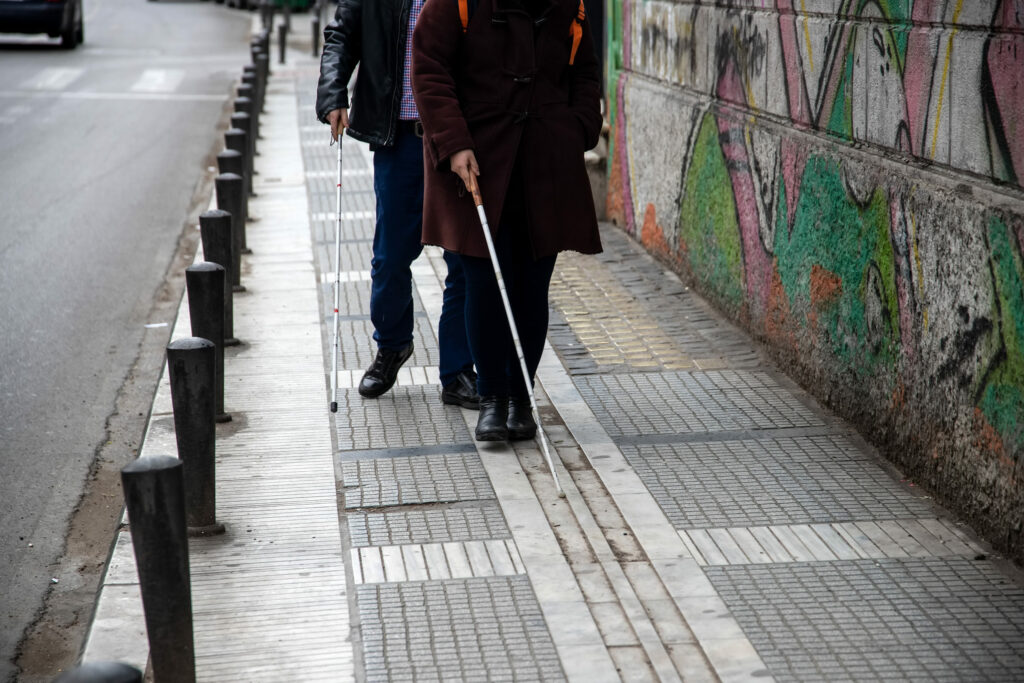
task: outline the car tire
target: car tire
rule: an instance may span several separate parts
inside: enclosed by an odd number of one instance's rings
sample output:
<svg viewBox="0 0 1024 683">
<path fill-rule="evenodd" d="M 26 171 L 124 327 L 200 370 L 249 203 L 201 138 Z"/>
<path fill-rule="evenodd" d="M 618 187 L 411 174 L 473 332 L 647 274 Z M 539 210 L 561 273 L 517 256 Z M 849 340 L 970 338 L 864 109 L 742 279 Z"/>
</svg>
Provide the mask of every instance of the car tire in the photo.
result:
<svg viewBox="0 0 1024 683">
<path fill-rule="evenodd" d="M 77 44 L 84 44 L 84 21 L 78 24 L 76 31 L 76 38 Z"/>
</svg>

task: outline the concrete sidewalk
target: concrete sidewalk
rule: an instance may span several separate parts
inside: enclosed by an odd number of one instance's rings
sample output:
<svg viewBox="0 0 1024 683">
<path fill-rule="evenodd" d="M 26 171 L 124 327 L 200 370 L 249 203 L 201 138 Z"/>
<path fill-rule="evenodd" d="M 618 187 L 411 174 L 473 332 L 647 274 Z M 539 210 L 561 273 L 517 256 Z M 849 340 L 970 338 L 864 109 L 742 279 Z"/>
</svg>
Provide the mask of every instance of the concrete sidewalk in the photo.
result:
<svg viewBox="0 0 1024 683">
<path fill-rule="evenodd" d="M 276 65 L 268 96 L 256 187 L 242 279 L 247 291 L 235 297 L 235 329 L 244 346 L 226 351 L 226 405 L 235 421 L 218 427 L 218 516 L 229 530 L 220 538 L 193 540 L 191 548 L 198 678 L 206 681 L 407 680 L 939 680 L 1024 680 L 1024 591 L 1018 575 L 876 456 L 847 425 L 832 418 L 758 353 L 755 345 L 611 226 L 603 228 L 606 250 L 600 257 L 561 255 L 552 285 L 552 331 L 539 375 L 539 400 L 567 498 L 558 499 L 536 444 L 477 444 L 471 437 L 476 414 L 440 404 L 436 333 L 445 268 L 438 249 L 428 249 L 414 267 L 417 348 L 391 393 L 366 401 L 353 388 L 374 354 L 369 315 L 369 263 L 373 227 L 372 158 L 365 145 L 345 140 L 340 407 L 335 417 L 328 412 L 336 153 L 312 112 L 317 63 L 293 51 L 287 68 Z M 119 536 L 85 652 L 86 660 L 114 658 L 144 666 L 149 656 L 127 530 Z M 143 454 L 175 452 L 167 379 L 158 391 Z M 188 335 L 188 316 L 183 307 L 173 336 Z"/>
</svg>

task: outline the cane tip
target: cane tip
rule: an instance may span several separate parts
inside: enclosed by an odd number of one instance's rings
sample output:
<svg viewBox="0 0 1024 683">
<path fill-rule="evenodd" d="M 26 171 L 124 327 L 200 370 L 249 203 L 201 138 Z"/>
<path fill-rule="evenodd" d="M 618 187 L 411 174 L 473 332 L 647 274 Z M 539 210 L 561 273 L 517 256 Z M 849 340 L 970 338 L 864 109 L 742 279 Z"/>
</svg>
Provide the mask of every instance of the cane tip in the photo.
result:
<svg viewBox="0 0 1024 683">
<path fill-rule="evenodd" d="M 564 490 L 559 489 L 558 492 L 558 497 L 561 498 L 565 498 L 566 496 Z"/>
<path fill-rule="evenodd" d="M 338 407 L 338 403 L 336 402 L 331 402 L 330 407 L 330 411 L 333 413 L 337 413 Z"/>
</svg>

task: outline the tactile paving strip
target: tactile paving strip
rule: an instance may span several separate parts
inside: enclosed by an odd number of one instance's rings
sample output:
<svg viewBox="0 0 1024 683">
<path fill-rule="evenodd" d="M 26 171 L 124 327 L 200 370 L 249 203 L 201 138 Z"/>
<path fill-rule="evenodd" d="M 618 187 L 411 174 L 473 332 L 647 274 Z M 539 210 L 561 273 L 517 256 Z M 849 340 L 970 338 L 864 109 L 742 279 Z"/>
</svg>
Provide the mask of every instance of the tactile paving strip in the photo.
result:
<svg viewBox="0 0 1024 683">
<path fill-rule="evenodd" d="M 646 304 L 632 295 L 604 268 L 596 267 L 592 258 L 568 252 L 560 258 L 551 282 L 550 294 L 553 307 L 557 309 L 587 352 L 590 360 L 599 370 L 622 368 L 638 370 L 685 369 L 694 367 L 692 359 L 686 356 L 648 313 Z"/>
<path fill-rule="evenodd" d="M 641 373 L 576 376 L 575 381 L 581 394 L 611 437 L 624 437 L 657 434 L 678 434 L 756 429 L 772 429 L 821 426 L 823 421 L 789 392 L 776 384 L 766 373 L 726 370 L 701 373 Z"/>
<path fill-rule="evenodd" d="M 511 538 L 510 533 L 498 504 L 487 503 L 472 507 L 444 506 L 446 507 L 382 512 L 348 512 L 347 517 L 352 547 L 412 544 Z"/>
<path fill-rule="evenodd" d="M 896 681 L 1024 681 L 1024 590 L 987 564 L 960 558 L 896 559 L 804 563 L 792 565 L 751 565 L 707 568 L 705 572 L 777 681 L 891 680 Z"/>
<path fill-rule="evenodd" d="M 342 474 L 346 509 L 483 500 L 493 500 L 495 496 L 489 480 L 478 455 L 472 453 L 372 459 L 342 462 Z"/>
<path fill-rule="evenodd" d="M 347 420 L 337 420 L 338 450 L 362 450 L 448 444 L 471 443 L 472 438 L 457 407 L 444 405 L 440 400 L 438 386 L 396 386 L 377 399 L 365 399 L 354 389 L 339 392 L 339 415 L 347 415 Z"/>
<path fill-rule="evenodd" d="M 787 438 L 621 446 L 623 453 L 677 529 L 760 526 L 882 519 L 901 519 L 934 515 L 927 501 L 917 499 L 899 487 L 892 477 L 848 440 L 838 435 Z"/>
<path fill-rule="evenodd" d="M 570 253 L 560 255 L 552 283 L 553 314 L 549 337 L 571 374 L 590 374 L 598 372 L 630 372 L 687 368 L 698 370 L 717 368 L 752 368 L 761 365 L 760 357 L 748 337 L 740 330 L 724 322 L 692 291 L 673 277 L 666 277 L 664 269 L 619 229 L 603 224 L 601 233 L 604 252 L 596 256 L 586 256 Z M 588 347 L 594 347 L 601 357 L 588 353 Z M 648 305 L 654 299 L 659 305 Z M 651 352 L 644 356 L 642 348 Z"/>
<path fill-rule="evenodd" d="M 371 364 L 377 352 L 377 346 L 373 338 L 373 326 L 367 314 L 367 318 L 358 320 L 344 319 L 339 322 L 339 336 L 340 348 L 339 367 L 352 370 L 365 371 Z M 412 356 L 402 367 L 437 367 L 439 362 L 439 353 L 436 340 L 430 328 L 429 322 L 423 315 L 414 316 L 413 335 L 414 350 Z M 432 402 L 439 403 L 440 385 L 435 385 L 436 394 L 427 398 Z"/>
<path fill-rule="evenodd" d="M 522 576 L 391 584 L 365 584 L 356 587 L 367 681 L 559 681 L 565 679 L 555 648 L 528 579 Z"/>
</svg>

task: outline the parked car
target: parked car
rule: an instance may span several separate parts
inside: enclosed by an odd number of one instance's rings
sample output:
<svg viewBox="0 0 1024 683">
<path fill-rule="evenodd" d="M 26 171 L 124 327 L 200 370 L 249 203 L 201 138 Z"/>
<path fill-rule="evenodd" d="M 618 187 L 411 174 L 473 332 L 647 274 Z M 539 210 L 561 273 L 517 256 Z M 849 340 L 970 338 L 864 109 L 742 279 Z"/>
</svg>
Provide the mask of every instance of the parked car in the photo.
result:
<svg viewBox="0 0 1024 683">
<path fill-rule="evenodd" d="M 23 33 L 45 33 L 52 37 L 60 37 L 62 48 L 71 49 L 84 41 L 82 0 L 0 0 L 0 32 Z"/>
</svg>

